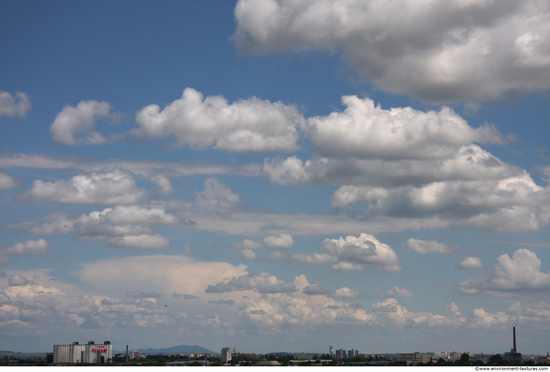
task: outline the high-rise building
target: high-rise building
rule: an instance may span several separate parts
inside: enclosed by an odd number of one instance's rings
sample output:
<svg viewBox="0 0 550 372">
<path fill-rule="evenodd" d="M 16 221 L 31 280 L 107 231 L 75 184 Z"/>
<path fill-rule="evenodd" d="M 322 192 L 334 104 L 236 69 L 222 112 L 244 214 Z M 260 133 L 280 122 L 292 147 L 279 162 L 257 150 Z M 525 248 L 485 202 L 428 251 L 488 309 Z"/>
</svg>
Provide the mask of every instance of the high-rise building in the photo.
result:
<svg viewBox="0 0 550 372">
<path fill-rule="evenodd" d="M 221 359 L 222 363 L 228 363 L 232 358 L 232 348 L 226 347 L 222 349 L 221 354 Z"/>
<path fill-rule="evenodd" d="M 139 358 L 139 354 L 138 350 L 132 350 L 130 354 L 130 357 L 135 359 L 138 358 Z"/>
<path fill-rule="evenodd" d="M 329 346 L 329 356 L 332 357 L 334 356 L 334 350 L 332 346 Z"/>
</svg>

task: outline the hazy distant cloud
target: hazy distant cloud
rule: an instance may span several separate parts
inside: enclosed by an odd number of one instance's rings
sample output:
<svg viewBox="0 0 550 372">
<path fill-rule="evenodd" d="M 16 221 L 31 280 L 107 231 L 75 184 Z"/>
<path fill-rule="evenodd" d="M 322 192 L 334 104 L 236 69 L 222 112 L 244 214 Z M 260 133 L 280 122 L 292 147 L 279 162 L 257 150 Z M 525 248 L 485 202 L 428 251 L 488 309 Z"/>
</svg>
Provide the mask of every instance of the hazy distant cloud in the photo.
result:
<svg viewBox="0 0 550 372">
<path fill-rule="evenodd" d="M 163 138 L 172 135 L 176 138 L 175 145 L 181 147 L 190 146 L 202 149 L 212 147 L 218 149 L 236 152 L 253 153 L 293 151 L 298 148 L 297 143 L 299 136 L 296 128 L 304 119 L 295 107 L 286 105 L 280 102 L 273 103 L 261 100 L 255 97 L 240 100 L 230 104 L 221 96 L 210 96 L 205 98 L 201 93 L 191 88 L 186 88 L 181 98 L 162 109 L 158 105 L 154 104 L 145 107 L 136 114 L 136 121 L 140 128 L 133 131 L 136 136 L 147 138 Z"/>
<path fill-rule="evenodd" d="M 350 289 L 351 288 L 345 287 L 333 291 L 327 290 L 316 284 L 314 285 L 307 286 L 303 289 L 303 293 L 309 295 L 325 295 L 329 297 L 338 298 L 360 298 L 365 296 L 358 291 Z"/>
<path fill-rule="evenodd" d="M 150 249 L 167 248 L 171 246 L 171 243 L 169 239 L 158 234 L 142 234 L 140 235 L 129 235 L 117 237 L 109 237 L 104 239 L 106 243 L 113 247 L 121 248 L 140 249 Z"/>
<path fill-rule="evenodd" d="M 506 254 L 499 256 L 495 264 L 493 273 L 488 276 L 478 276 L 460 283 L 456 288 L 459 293 L 467 295 L 475 295 L 496 296 L 511 297 L 538 296 L 542 295 L 547 296 L 550 289 L 550 273 L 546 273 L 541 272 L 541 260 L 537 258 L 536 254 L 526 249 L 520 249 L 515 252 L 511 258 Z"/>
<path fill-rule="evenodd" d="M 214 177 L 210 177 L 204 181 L 203 191 L 199 192 L 195 191 L 194 205 L 198 208 L 208 210 L 228 211 L 241 203 L 240 196 L 232 191 L 231 189 L 224 185 Z"/>
<path fill-rule="evenodd" d="M 501 143 L 505 140 L 493 126 L 485 125 L 475 129 L 469 126 L 467 122 L 448 107 L 443 107 L 439 112 L 431 111 L 423 112 L 408 107 L 385 110 L 368 98 L 361 99 L 356 96 L 342 96 L 342 102 L 347 108 L 342 112 L 333 112 L 326 116 L 311 117 L 307 121 L 307 131 L 316 150 L 323 156 L 354 156 L 360 158 L 403 159 L 438 159 L 452 157 L 460 147 L 476 142 L 494 142 Z"/>
<path fill-rule="evenodd" d="M 154 175 L 151 179 L 156 185 L 160 195 L 165 196 L 170 195 L 174 190 L 172 185 L 169 179 L 161 174 Z"/>
<path fill-rule="evenodd" d="M 86 158 L 77 158 L 68 155 L 58 156 L 2 152 L 0 156 L 0 168 L 28 168 L 35 169 L 68 170 L 87 173 L 95 172 L 102 173 L 118 168 L 140 177 L 148 178 L 156 182 L 160 192 L 166 185 L 160 186 L 154 177 L 160 173 L 167 178 L 199 175 L 203 176 L 226 175 L 251 177 L 260 175 L 261 163 L 250 163 L 240 165 L 198 161 L 194 162 L 182 160 L 178 161 L 163 161 L 107 159 L 103 160 Z"/>
<path fill-rule="evenodd" d="M 99 173 L 94 172 L 89 175 L 78 175 L 73 177 L 67 181 L 61 180 L 54 182 L 55 183 L 38 180 L 33 181 L 33 187 L 22 195 L 18 196 L 19 200 L 37 201 L 44 200 L 65 203 L 91 203 L 114 204 L 133 204 L 146 197 L 147 191 L 137 186 L 133 177 L 130 174 L 118 169 L 109 172 Z"/>
<path fill-rule="evenodd" d="M 303 289 L 303 293 L 309 295 L 329 295 L 333 292 L 325 289 L 320 286 L 321 285 L 316 284 L 315 285 L 311 285 L 307 286 Z"/>
<path fill-rule="evenodd" d="M 87 101 L 80 101 L 76 107 L 67 104 L 57 115 L 50 128 L 50 132 L 53 141 L 69 145 L 75 145 L 80 143 L 91 144 L 101 144 L 107 141 L 105 137 L 94 130 L 94 123 L 101 118 L 108 118 L 111 113 L 111 105 L 106 102 L 99 102 L 92 99 Z"/>
<path fill-rule="evenodd" d="M 7 116 L 12 117 L 14 116 L 25 117 L 28 111 L 32 110 L 32 105 L 29 98 L 27 94 L 23 92 L 18 92 L 13 96 L 8 92 L 0 90 L 0 116 Z"/>
<path fill-rule="evenodd" d="M 483 265 L 479 257 L 468 257 L 464 259 L 456 266 L 456 268 L 461 269 L 479 269 L 483 268 Z"/>
<path fill-rule="evenodd" d="M 402 246 L 402 250 L 411 250 L 417 253 L 422 254 L 437 253 L 444 254 L 453 253 L 458 250 L 458 245 L 449 245 L 435 241 L 431 241 L 419 240 L 411 238 L 406 241 Z"/>
<path fill-rule="evenodd" d="M 233 291 L 253 290 L 254 289 L 261 293 L 276 293 L 293 292 L 297 290 L 294 284 L 285 282 L 280 280 L 270 273 L 262 273 L 258 276 L 252 273 L 231 278 L 207 287 L 205 293 L 223 293 Z"/>
<path fill-rule="evenodd" d="M 252 310 L 251 309 L 250 314 L 257 315 L 262 315 L 267 313 L 264 310 L 260 309 L 258 310 Z"/>
<path fill-rule="evenodd" d="M 186 255 L 190 255 L 193 251 L 193 250 L 189 245 L 185 245 L 183 248 L 183 253 Z"/>
<path fill-rule="evenodd" d="M 232 244 L 231 246 L 235 248 L 246 249 L 268 248 L 285 249 L 289 249 L 293 247 L 294 241 L 291 235 L 284 233 L 278 236 L 268 236 L 263 239 L 263 242 L 258 242 L 246 239 L 239 243 Z"/>
<path fill-rule="evenodd" d="M 263 241 L 265 246 L 271 248 L 285 249 L 289 249 L 293 247 L 294 241 L 291 235 L 287 234 L 282 234 L 278 236 L 269 236 L 265 237 Z"/>
<path fill-rule="evenodd" d="M 43 255 L 47 253 L 54 248 L 47 243 L 44 239 L 40 239 L 35 241 L 28 240 L 24 243 L 18 243 L 11 247 L 6 249 L 0 250 L 0 254 L 8 255 L 12 256 L 27 255 Z"/>
<path fill-rule="evenodd" d="M 407 297 L 413 297 L 413 294 L 409 291 L 405 289 L 400 288 L 396 286 L 392 288 L 387 290 L 383 290 L 379 295 L 379 297 L 388 298 L 396 296 Z"/>
<path fill-rule="evenodd" d="M 290 255 L 290 261 L 293 262 L 309 264 L 318 264 L 333 263 L 338 261 L 338 257 L 327 254 L 323 254 L 317 253 L 310 254 L 300 253 L 301 254 Z"/>
<path fill-rule="evenodd" d="M 333 292 L 330 297 L 337 298 L 361 298 L 365 296 L 359 292 L 359 291 L 351 289 L 347 287 L 343 287 L 334 291 Z"/>
<path fill-rule="evenodd" d="M 338 271 L 364 271 L 365 269 L 362 265 L 356 264 L 349 262 L 340 262 L 336 264 L 334 264 L 331 268 L 331 270 Z"/>
<path fill-rule="evenodd" d="M 239 256 L 240 258 L 245 259 L 252 260 L 256 260 L 258 256 L 257 255 L 253 250 L 244 248 L 246 249 L 240 249 Z"/>
<path fill-rule="evenodd" d="M 208 303 L 210 303 L 220 305 L 224 305 L 231 306 L 235 305 L 235 301 L 231 300 L 218 300 L 214 301 L 208 301 Z"/>
<path fill-rule="evenodd" d="M 13 188 L 18 186 L 19 182 L 12 176 L 3 172 L 0 172 L 0 190 Z"/>
<path fill-rule="evenodd" d="M 354 0 L 318 1 L 264 0 L 260 1 L 240 0 L 235 7 L 237 26 L 234 36 L 238 50 L 250 53 L 280 52 L 285 50 L 306 51 L 315 50 L 339 52 L 347 65 L 364 79 L 391 93 L 407 94 L 427 102 L 436 103 L 469 100 L 498 99 L 508 92 L 526 92 L 550 88 L 550 53 L 546 47 L 549 34 L 550 10 L 546 3 L 533 0 L 521 2 L 511 1 L 489 2 L 485 1 L 455 2 L 450 3 L 443 0 L 420 3 L 415 1 L 385 2 Z"/>
<path fill-rule="evenodd" d="M 29 284 L 33 284 L 33 282 L 32 281 L 17 273 L 15 273 L 10 276 L 8 280 L 9 286 L 24 286 Z"/>
<path fill-rule="evenodd" d="M 242 265 L 235 266 L 225 262 L 206 261 L 196 261 L 189 257 L 178 255 L 155 254 L 103 259 L 93 262 L 83 263 L 78 275 L 79 279 L 88 286 L 100 290 L 107 287 L 124 294 L 128 288 L 139 288 L 142 292 L 155 293 L 177 293 L 184 294 L 184 299 L 193 299 L 185 296 L 187 295 L 202 297 L 209 284 L 222 282 L 224 278 L 240 277 L 247 274 L 246 266 Z M 99 278 L 97 272 L 103 273 Z"/>
<path fill-rule="evenodd" d="M 135 291 L 131 292 L 127 292 L 126 295 L 127 297 L 136 298 L 158 298 L 162 297 L 162 295 L 158 293 L 154 292 L 146 292 L 138 291 Z"/>
<path fill-rule="evenodd" d="M 15 256 L 30 255 L 44 255 L 53 250 L 55 250 L 55 248 L 51 246 L 43 239 L 40 239 L 35 241 L 31 240 L 28 240 L 24 243 L 18 243 L 13 246 L 9 248 L 4 249 L 0 249 L 0 264 L 6 264 L 11 262 L 11 257 Z"/>
</svg>

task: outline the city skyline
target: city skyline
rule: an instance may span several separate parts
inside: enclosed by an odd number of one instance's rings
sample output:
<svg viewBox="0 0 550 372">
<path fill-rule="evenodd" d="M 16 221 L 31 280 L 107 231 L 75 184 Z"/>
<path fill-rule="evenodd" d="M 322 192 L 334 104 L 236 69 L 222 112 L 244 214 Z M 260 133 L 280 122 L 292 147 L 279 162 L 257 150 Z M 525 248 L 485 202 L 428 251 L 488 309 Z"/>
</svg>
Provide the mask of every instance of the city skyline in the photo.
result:
<svg viewBox="0 0 550 372">
<path fill-rule="evenodd" d="M 550 1 L 403 1 L 399 3 L 351 0 L 163 1 L 34 2 L 5 0 L 0 3 L 0 266 L 0 349 L 35 352 L 79 340 L 107 340 L 136 349 L 186 344 L 217 350 L 230 346 L 257 353 L 289 349 L 325 350 L 330 344 L 371 354 L 457 349 L 498 354 L 512 349 L 510 331 L 515 326 L 519 353 L 545 355 L 550 348 L 549 175 Z"/>
</svg>

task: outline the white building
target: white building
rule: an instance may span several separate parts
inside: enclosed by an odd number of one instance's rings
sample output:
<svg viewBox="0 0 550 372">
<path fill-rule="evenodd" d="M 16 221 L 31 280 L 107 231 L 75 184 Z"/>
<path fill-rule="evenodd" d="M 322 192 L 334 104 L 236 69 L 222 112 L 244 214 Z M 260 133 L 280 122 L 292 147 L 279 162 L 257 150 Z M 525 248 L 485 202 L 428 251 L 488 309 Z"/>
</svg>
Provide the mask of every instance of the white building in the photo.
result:
<svg viewBox="0 0 550 372">
<path fill-rule="evenodd" d="M 74 342 L 70 345 L 54 345 L 53 350 L 53 364 L 106 364 L 112 362 L 112 346 L 109 341 L 106 341 L 102 344 L 95 344 L 92 340 L 86 344 L 79 344 L 78 342 Z"/>
<path fill-rule="evenodd" d="M 222 349 L 221 354 L 221 359 L 222 363 L 226 363 L 232 360 L 232 348 L 226 347 Z"/>
</svg>

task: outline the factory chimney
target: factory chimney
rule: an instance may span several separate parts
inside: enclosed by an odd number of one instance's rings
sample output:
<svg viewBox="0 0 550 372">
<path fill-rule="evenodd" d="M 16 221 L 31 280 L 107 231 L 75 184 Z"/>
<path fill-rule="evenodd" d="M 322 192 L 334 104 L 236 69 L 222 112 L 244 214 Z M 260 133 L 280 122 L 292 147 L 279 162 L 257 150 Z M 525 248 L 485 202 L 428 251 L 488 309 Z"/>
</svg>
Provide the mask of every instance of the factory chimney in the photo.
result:
<svg viewBox="0 0 550 372">
<path fill-rule="evenodd" d="M 516 345 L 516 338 L 515 327 L 513 327 L 513 350 L 511 350 L 515 353 L 517 352 Z"/>
</svg>

